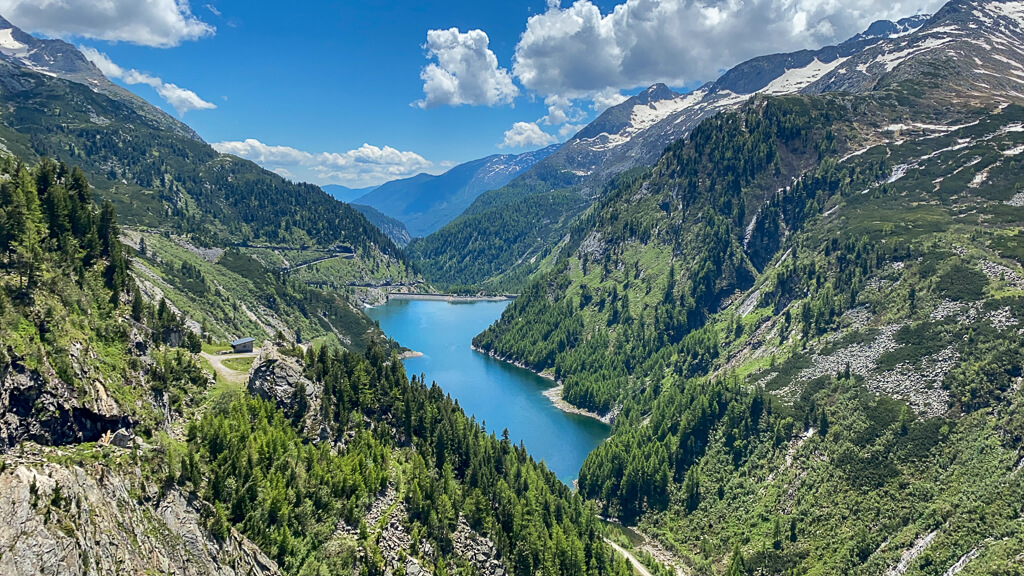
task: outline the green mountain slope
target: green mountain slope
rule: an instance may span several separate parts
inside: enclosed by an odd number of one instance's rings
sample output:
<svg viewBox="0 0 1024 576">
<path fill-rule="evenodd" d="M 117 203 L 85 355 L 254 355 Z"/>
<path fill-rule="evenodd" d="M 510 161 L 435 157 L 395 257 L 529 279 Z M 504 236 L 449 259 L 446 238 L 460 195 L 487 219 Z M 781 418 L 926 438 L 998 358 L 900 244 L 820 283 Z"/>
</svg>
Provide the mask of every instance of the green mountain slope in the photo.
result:
<svg viewBox="0 0 1024 576">
<path fill-rule="evenodd" d="M 137 261 L 136 272 L 152 302 L 163 296 L 175 310 L 185 310 L 191 322 L 218 337 L 273 337 L 278 330 L 309 339 L 329 335 L 359 349 L 375 328 L 351 302 L 363 297 L 359 286 L 409 283 L 416 278 L 401 248 L 351 206 L 335 200 L 314 185 L 292 183 L 248 161 L 218 153 L 180 123 L 136 99 L 126 99 L 122 91 L 104 79 L 73 47 L 61 44 L 60 50 L 85 72 L 40 74 L 15 58 L 0 59 L 0 97 L 6 108 L 0 120 L 0 146 L 32 164 L 46 157 L 80 166 L 93 184 L 93 197 L 112 200 L 126 229 L 126 239 L 136 247 L 141 238 L 149 238 L 149 251 Z M 216 296 L 216 306 L 198 305 L 196 298 Z M 336 294 L 317 292 L 306 287 L 329 289 Z M 48 41 L 33 40 L 46 48 Z"/>
<path fill-rule="evenodd" d="M 480 348 L 539 370 L 552 370 L 562 382 L 564 398 L 580 407 L 617 415 L 612 438 L 589 456 L 580 475 L 579 490 L 604 510 L 657 538 L 687 570 L 714 574 L 742 561 L 745 573 L 940 574 L 963 560 L 963 574 L 1011 573 L 1024 549 L 1019 452 L 1024 435 L 1020 417 L 1024 276 L 1018 251 L 1024 107 L 979 95 L 937 92 L 918 80 L 904 79 L 872 94 L 755 99 L 740 111 L 704 121 L 687 139 L 671 146 L 649 173 L 628 175 L 581 219 L 558 251 L 496 324 L 473 342 Z"/>
<path fill-rule="evenodd" d="M 569 223 L 588 206 L 589 202 L 574 186 L 575 178 L 537 166 L 503 188 L 483 193 L 459 217 L 427 237 L 414 239 L 406 250 L 429 281 L 444 285 L 474 285 L 493 290 L 514 290 L 521 286 L 560 239 Z"/>
<path fill-rule="evenodd" d="M 292 574 L 478 573 L 628 575 L 626 564 L 601 539 L 602 531 L 589 506 L 521 448 L 487 433 L 437 387 L 407 377 L 392 344 L 370 339 L 364 352 L 350 352 L 328 344 L 306 348 L 265 345 L 241 380 L 202 367 L 232 363 L 200 350 L 210 347 L 164 300 L 150 306 L 130 273 L 133 250 L 122 244 L 112 203 L 95 211 L 83 172 L 47 162 L 31 170 L 7 156 L 0 163 L 0 429 L 0 515 L 0 573 L 109 572 L 173 572 Z M 236 251 L 220 256 L 220 265 L 250 279 L 258 296 L 271 301 L 280 289 L 300 289 L 284 280 L 246 274 L 245 267 L 263 268 Z M 184 260 L 178 270 L 196 302 L 212 306 L 218 296 L 201 291 L 206 281 Z"/>
<path fill-rule="evenodd" d="M 404 223 L 414 237 L 422 237 L 431 234 L 458 216 L 484 192 L 500 188 L 555 150 L 558 146 L 550 146 L 546 148 L 517 155 L 494 155 L 461 164 L 440 175 L 421 174 L 408 178 L 390 181 L 368 192 L 354 201 L 359 204 L 370 206 Z"/>
<path fill-rule="evenodd" d="M 314 185 L 292 184 L 246 160 L 220 154 L 203 142 L 169 133 L 123 104 L 76 83 L 53 78 L 3 64 L 3 74 L 8 83 L 2 98 L 11 109 L 4 116 L 0 135 L 11 152 L 30 161 L 44 156 L 79 165 L 93 180 L 101 195 L 114 201 L 127 225 L 161 228 L 189 234 L 212 245 L 246 243 L 310 244 L 324 246 L 345 243 L 359 250 L 374 250 L 389 258 L 402 259 L 400 250 L 352 208 L 336 201 Z"/>
<path fill-rule="evenodd" d="M 355 204 L 351 205 L 366 217 L 368 221 L 387 235 L 397 245 L 401 247 L 407 246 L 412 239 L 405 225 L 400 221 L 389 216 L 370 206 Z"/>
<path fill-rule="evenodd" d="M 411 253 L 422 262 L 428 281 L 452 282 L 453 275 L 484 286 L 499 285 L 516 292 L 532 269 L 523 274 L 523 262 L 554 249 L 570 230 L 567 224 L 552 230 L 547 221 L 571 223 L 574 216 L 600 197 L 606 184 L 618 173 L 654 164 L 667 145 L 687 135 L 705 118 L 736 109 L 757 95 L 814 94 L 834 92 L 870 93 L 909 79 L 940 93 L 954 90 L 969 102 L 976 93 L 1015 102 L 1020 96 L 1020 53 L 1013 48 L 1024 38 L 1024 29 L 1014 3 L 997 0 L 953 0 L 933 17 L 918 17 L 898 23 L 879 22 L 874 29 L 837 46 L 757 57 L 737 65 L 716 80 L 686 94 L 677 94 L 662 84 L 655 85 L 606 111 L 557 150 L 505 188 L 482 195 L 463 216 L 411 248 Z M 533 226 L 504 212 L 530 210 L 530 197 L 538 195 L 537 202 L 545 202 L 547 193 L 566 190 L 577 195 L 583 208 L 551 211 L 546 219 L 535 213 L 540 226 Z M 498 266 L 488 260 L 494 255 L 507 254 Z M 487 235 L 473 235 L 481 225 L 490 227 Z"/>
<path fill-rule="evenodd" d="M 612 437 L 589 456 L 580 472 L 579 491 L 606 515 L 636 528 L 638 546 L 685 574 L 1016 574 L 1024 556 L 1022 449 L 1024 281 L 1020 245 L 1024 109 L 1014 77 L 1024 25 L 1012 2 L 954 0 L 918 31 L 856 52 L 805 89 L 807 96 L 752 98 L 739 109 L 703 121 L 687 138 L 671 145 L 651 169 L 622 174 L 558 239 L 499 322 L 473 340 L 478 349 L 556 376 L 565 401 L 615 419 Z M 477 268 L 441 249 L 427 261 Z"/>
</svg>

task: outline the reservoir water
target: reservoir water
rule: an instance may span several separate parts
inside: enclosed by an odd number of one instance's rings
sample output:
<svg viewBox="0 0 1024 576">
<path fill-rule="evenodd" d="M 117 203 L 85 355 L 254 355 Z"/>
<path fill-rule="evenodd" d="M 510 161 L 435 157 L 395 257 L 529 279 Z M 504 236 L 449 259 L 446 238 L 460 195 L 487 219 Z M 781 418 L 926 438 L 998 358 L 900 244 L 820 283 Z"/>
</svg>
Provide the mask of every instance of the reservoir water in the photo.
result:
<svg viewBox="0 0 1024 576">
<path fill-rule="evenodd" d="M 513 442 L 523 441 L 528 451 L 535 459 L 542 460 L 567 485 L 575 480 L 585 457 L 609 435 L 610 427 L 594 419 L 563 412 L 541 393 L 554 383 L 531 372 L 471 350 L 472 339 L 498 319 L 508 302 L 468 302 L 452 303 L 440 301 L 394 300 L 385 305 L 366 310 L 370 318 L 379 322 L 384 332 L 404 346 L 424 355 L 404 361 L 408 375 L 425 373 L 427 382 L 434 381 L 456 400 L 466 413 L 485 423 L 488 430 L 499 434 L 507 428 Z"/>
</svg>

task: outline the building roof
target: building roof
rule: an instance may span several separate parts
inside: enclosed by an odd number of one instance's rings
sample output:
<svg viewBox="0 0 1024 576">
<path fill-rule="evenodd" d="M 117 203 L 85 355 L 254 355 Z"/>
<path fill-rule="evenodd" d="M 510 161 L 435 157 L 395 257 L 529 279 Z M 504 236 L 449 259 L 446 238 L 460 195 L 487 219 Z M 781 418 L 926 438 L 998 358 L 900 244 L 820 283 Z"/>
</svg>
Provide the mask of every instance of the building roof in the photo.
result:
<svg viewBox="0 0 1024 576">
<path fill-rule="evenodd" d="M 230 345 L 234 347 L 234 346 L 238 346 L 243 344 L 250 343 L 255 341 L 255 339 L 250 337 L 247 337 L 230 342 Z"/>
</svg>

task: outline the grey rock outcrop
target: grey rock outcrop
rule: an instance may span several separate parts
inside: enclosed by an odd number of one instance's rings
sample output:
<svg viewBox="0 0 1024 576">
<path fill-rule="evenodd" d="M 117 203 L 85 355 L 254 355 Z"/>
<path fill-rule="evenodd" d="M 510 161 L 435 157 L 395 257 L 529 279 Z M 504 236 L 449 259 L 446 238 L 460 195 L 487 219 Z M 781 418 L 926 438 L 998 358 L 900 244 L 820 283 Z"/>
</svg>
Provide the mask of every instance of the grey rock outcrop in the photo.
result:
<svg viewBox="0 0 1024 576">
<path fill-rule="evenodd" d="M 453 542 L 456 552 L 476 568 L 479 574 L 486 576 L 504 576 L 506 572 L 506 567 L 500 559 L 495 545 L 490 539 L 480 535 L 471 528 L 464 518 L 460 516 L 456 532 L 453 535 Z"/>
<path fill-rule="evenodd" d="M 322 386 L 311 381 L 304 376 L 302 367 L 295 359 L 279 354 L 277 350 L 271 347 L 263 347 L 251 370 L 248 385 L 249 392 L 256 396 L 273 402 L 289 416 L 304 419 L 304 431 L 307 436 L 318 441 L 325 440 L 325 430 L 320 419 L 320 405 L 322 394 Z M 303 394 L 297 394 L 297 390 L 304 390 Z"/>
<path fill-rule="evenodd" d="M 223 576 L 272 576 L 280 573 L 275 564 L 252 543 L 233 530 L 222 543 L 203 529 L 201 510 L 182 493 L 174 489 L 160 499 L 145 487 L 140 474 L 120 474 L 100 465 L 88 468 L 60 466 L 52 463 L 16 461 L 8 455 L 4 460 L 5 468 L 0 477 L 0 573 L 13 576 L 42 574 L 63 575 L 142 574 L 156 573 L 180 576 L 216 575 Z"/>
<path fill-rule="evenodd" d="M 120 429 L 112 435 L 110 443 L 112 445 L 121 448 L 129 448 L 133 443 L 135 437 L 132 433 L 125 429 Z"/>
<path fill-rule="evenodd" d="M 39 369 L 30 369 L 23 359 L 15 356 L 5 362 L 0 356 L 0 454 L 23 440 L 30 440 L 42 444 L 57 445 L 98 440 L 104 433 L 132 425 L 107 392 L 102 381 L 91 379 L 72 353 L 72 367 L 83 376 L 77 387 L 64 382 L 48 364 Z"/>
</svg>

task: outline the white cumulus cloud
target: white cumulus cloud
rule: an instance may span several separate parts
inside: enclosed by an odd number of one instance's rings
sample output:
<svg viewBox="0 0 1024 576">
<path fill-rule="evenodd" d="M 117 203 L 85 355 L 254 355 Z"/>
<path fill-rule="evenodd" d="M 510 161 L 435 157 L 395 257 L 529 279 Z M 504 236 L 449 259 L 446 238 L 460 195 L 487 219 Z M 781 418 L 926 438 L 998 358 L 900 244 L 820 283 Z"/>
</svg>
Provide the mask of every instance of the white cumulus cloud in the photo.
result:
<svg viewBox="0 0 1024 576">
<path fill-rule="evenodd" d="M 54 37 L 73 36 L 158 47 L 178 46 L 182 41 L 194 40 L 215 34 L 215 28 L 193 16 L 188 0 L 0 0 L 0 14 L 16 25 L 29 31 L 38 32 Z"/>
<path fill-rule="evenodd" d="M 549 2 L 547 11 L 530 17 L 515 51 L 513 73 L 523 86 L 544 96 L 555 94 L 571 98 L 592 98 L 597 92 L 645 87 L 658 82 L 678 86 L 715 79 L 721 71 L 758 55 L 818 47 L 842 41 L 865 29 L 873 20 L 898 18 L 939 8 L 944 0 L 670 0 L 627 0 L 605 15 L 591 0 L 578 0 L 564 9 L 557 1 Z M 607 100 L 595 103 L 596 107 L 606 106 Z"/>
<path fill-rule="evenodd" d="M 560 125 L 569 122 L 577 122 L 585 119 L 586 113 L 582 111 L 577 107 L 572 99 L 558 95 L 550 95 L 545 98 L 545 103 L 548 107 L 548 114 L 541 118 L 542 122 L 549 125 Z"/>
<path fill-rule="evenodd" d="M 470 30 L 464 33 L 455 28 L 444 30 L 428 30 L 426 45 L 428 59 L 437 59 L 422 69 L 420 76 L 424 83 L 423 87 L 425 98 L 413 103 L 420 108 L 433 108 L 443 106 L 456 106 L 465 104 L 494 106 L 513 102 L 519 91 L 508 71 L 500 67 L 496 56 L 489 48 L 489 37 L 481 30 Z"/>
<path fill-rule="evenodd" d="M 625 101 L 629 98 L 624 95 L 616 88 L 611 88 L 599 91 L 592 96 L 592 104 L 591 108 L 596 112 L 600 113 L 609 108 Z"/>
<path fill-rule="evenodd" d="M 286 146 L 268 145 L 253 138 L 242 141 L 227 141 L 211 144 L 219 152 L 234 155 L 251 160 L 290 179 L 310 181 L 319 184 L 333 183 L 356 187 L 377 185 L 390 180 L 412 176 L 433 169 L 433 163 L 414 152 L 398 150 L 389 146 L 379 147 L 364 143 L 361 147 L 343 152 L 325 152 L 313 153 Z"/>
<path fill-rule="evenodd" d="M 216 105 L 201 98 L 194 92 L 172 83 L 165 83 L 161 78 L 133 69 L 125 69 L 115 63 L 105 54 L 100 52 L 93 48 L 82 46 L 80 50 L 103 74 L 112 79 L 118 79 L 127 84 L 133 85 L 142 84 L 150 86 L 182 117 L 187 111 L 215 109 Z"/>
<path fill-rule="evenodd" d="M 559 140 L 553 135 L 543 131 L 536 122 L 515 122 L 509 130 L 505 132 L 503 142 L 498 146 L 501 148 L 523 148 L 544 146 L 555 143 Z"/>
<path fill-rule="evenodd" d="M 204 100 L 192 91 L 178 86 L 172 83 L 163 83 L 155 87 L 156 92 L 175 109 L 181 117 L 185 112 L 193 110 L 199 110 L 214 109 L 218 106 L 210 102 Z"/>
</svg>

